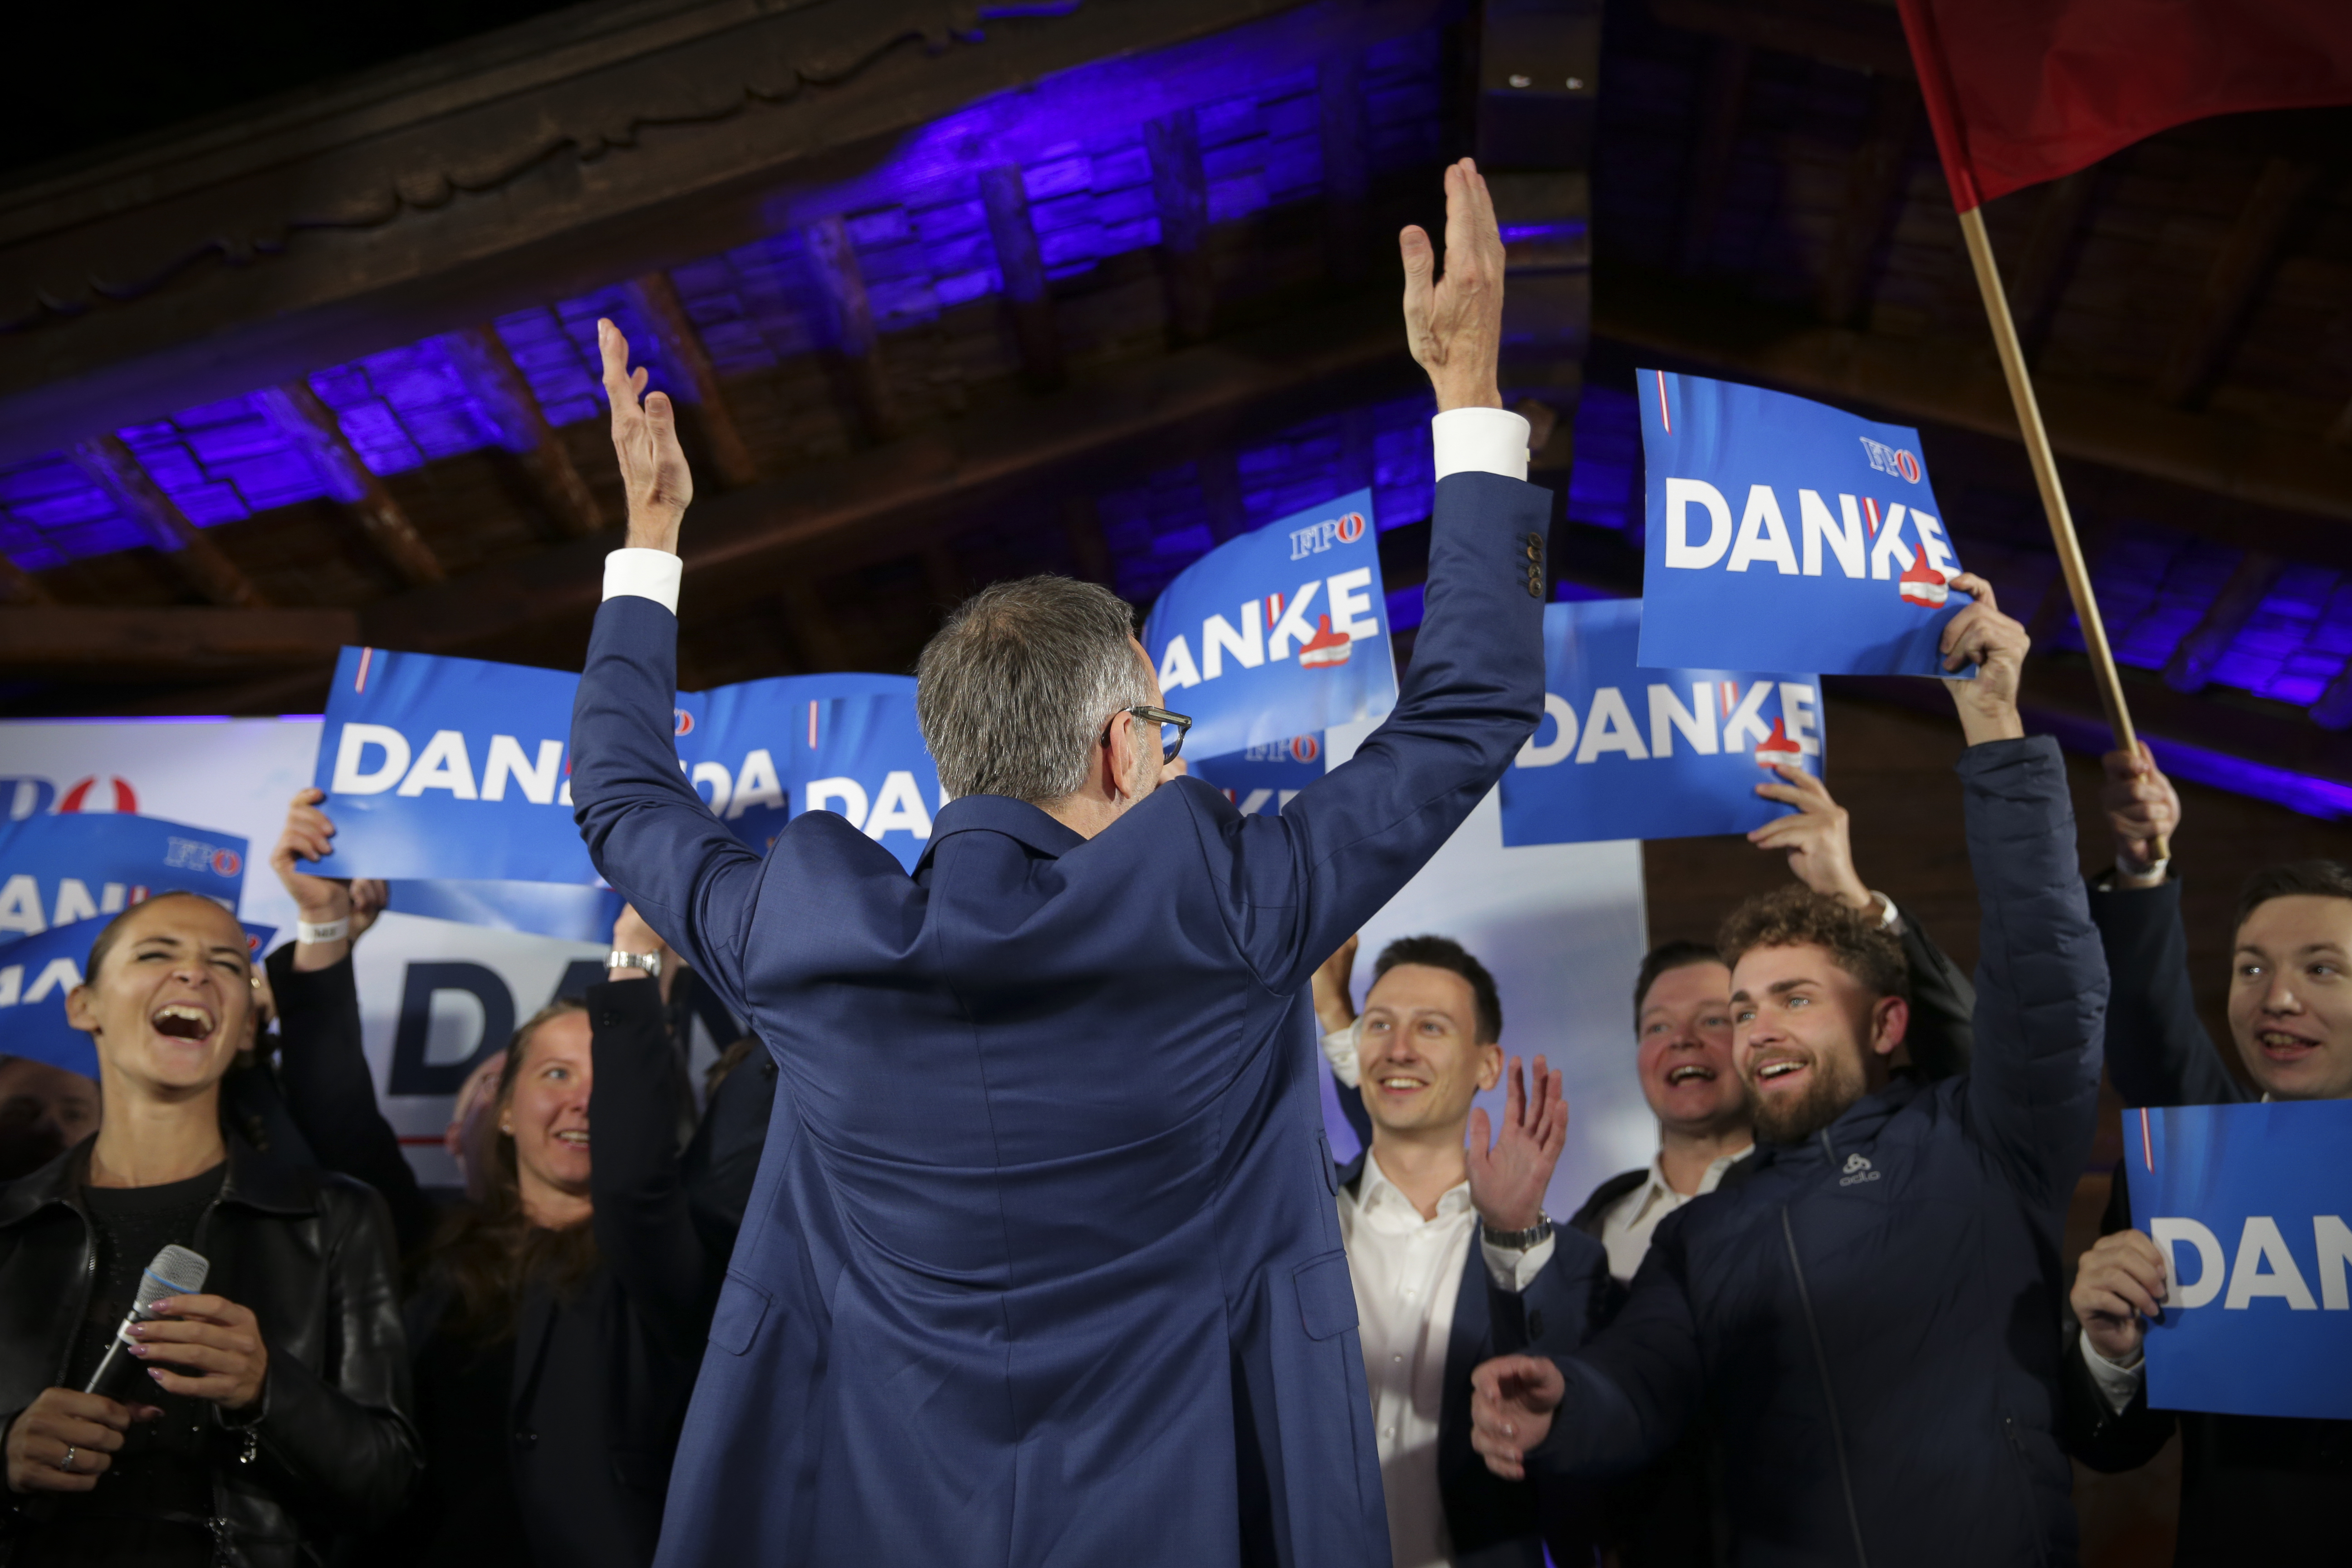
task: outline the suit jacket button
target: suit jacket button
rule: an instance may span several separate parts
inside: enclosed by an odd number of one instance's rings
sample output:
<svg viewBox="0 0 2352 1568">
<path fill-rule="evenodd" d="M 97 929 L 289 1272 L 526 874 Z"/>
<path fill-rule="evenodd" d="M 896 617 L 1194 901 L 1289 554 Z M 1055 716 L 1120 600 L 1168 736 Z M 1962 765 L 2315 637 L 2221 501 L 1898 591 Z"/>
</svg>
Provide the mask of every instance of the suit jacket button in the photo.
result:
<svg viewBox="0 0 2352 1568">
<path fill-rule="evenodd" d="M 534 1430 L 521 1429 L 516 1431 L 513 1436 L 514 1444 L 518 1449 L 528 1450 L 534 1448 L 537 1441 L 537 1436 Z"/>
<path fill-rule="evenodd" d="M 1543 595 L 1543 587 L 1540 576 L 1532 574 L 1527 581 L 1527 588 L 1531 597 L 1541 598 Z"/>
<path fill-rule="evenodd" d="M 1526 554 L 1528 561 L 1532 563 L 1539 561 L 1541 553 L 1539 546 L 1532 542 L 1526 546 Z"/>
<path fill-rule="evenodd" d="M 1525 541 L 1531 551 L 1539 552 L 1543 543 L 1542 534 L 1531 531 L 1524 535 Z"/>
<path fill-rule="evenodd" d="M 1541 1313 L 1539 1309 L 1530 1309 L 1528 1322 L 1530 1338 L 1539 1338 L 1544 1331 Z"/>
</svg>

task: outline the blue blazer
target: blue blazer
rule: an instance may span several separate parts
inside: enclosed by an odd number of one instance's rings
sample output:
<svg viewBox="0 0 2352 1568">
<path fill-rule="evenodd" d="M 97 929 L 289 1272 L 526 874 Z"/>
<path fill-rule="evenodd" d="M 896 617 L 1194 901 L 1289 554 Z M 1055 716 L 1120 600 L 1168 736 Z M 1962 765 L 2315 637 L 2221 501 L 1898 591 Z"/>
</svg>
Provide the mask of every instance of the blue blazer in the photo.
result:
<svg viewBox="0 0 2352 1568">
<path fill-rule="evenodd" d="M 1555 1230 L 1555 1254 L 1523 1292 L 1515 1294 L 1494 1284 L 1476 1241 L 1469 1248 L 1448 1331 L 1437 1465 L 1455 1568 L 1543 1568 L 1547 1544 L 1561 1565 L 1591 1560 L 1589 1532 L 1539 1515 L 1540 1499 L 1533 1483 L 1506 1481 L 1490 1471 L 1471 1445 L 1471 1374 L 1480 1363 L 1505 1354 L 1566 1355 L 1580 1348 L 1595 1330 L 1612 1292 L 1606 1251 L 1596 1238 L 1561 1225 Z M 1352 1194 L 1361 1177 L 1367 1154 L 1360 1154 L 1336 1172 L 1338 1185 Z M 1351 1127 L 1367 1138 L 1370 1121 L 1343 1085 L 1339 1100 Z"/>
<path fill-rule="evenodd" d="M 682 778 L 672 739 L 676 617 L 649 599 L 618 596 L 599 611 L 574 710 L 572 791 L 597 868 L 757 1031 L 781 1067 L 770 1135 L 673 1474 L 659 1563 L 1021 1564 L 1362 1564 L 1386 1561 L 1384 1507 L 1318 1094 L 1307 983 L 1313 969 L 1413 876 L 1496 780 L 1541 715 L 1541 591 L 1528 586 L 1549 510 L 1545 492 L 1491 474 L 1456 474 L 1437 486 L 1426 617 L 1396 710 L 1351 761 L 1302 793 L 1280 816 L 1243 816 L 1206 784 L 1180 779 L 1087 841 L 1029 804 L 987 795 L 947 804 L 914 875 L 834 813 L 795 816 L 764 860 L 739 843 Z"/>
</svg>

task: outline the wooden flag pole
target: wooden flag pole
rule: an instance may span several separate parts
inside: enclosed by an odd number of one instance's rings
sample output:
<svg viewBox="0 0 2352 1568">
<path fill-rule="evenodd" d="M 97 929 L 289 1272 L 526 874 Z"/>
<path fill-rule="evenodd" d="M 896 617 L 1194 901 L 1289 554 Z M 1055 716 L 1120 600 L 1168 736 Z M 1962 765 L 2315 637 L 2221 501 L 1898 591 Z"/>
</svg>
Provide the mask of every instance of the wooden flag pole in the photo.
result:
<svg viewBox="0 0 2352 1568">
<path fill-rule="evenodd" d="M 1982 216 L 1982 205 L 1973 205 L 1958 214 L 1974 274 L 1979 286 L 2070 597 L 2078 617 L 2100 701 L 2118 750 L 2137 757 L 2138 743 L 2088 573 Z M 2169 847 L 2160 835 L 2153 845 L 2154 858 L 2168 858 Z"/>
</svg>

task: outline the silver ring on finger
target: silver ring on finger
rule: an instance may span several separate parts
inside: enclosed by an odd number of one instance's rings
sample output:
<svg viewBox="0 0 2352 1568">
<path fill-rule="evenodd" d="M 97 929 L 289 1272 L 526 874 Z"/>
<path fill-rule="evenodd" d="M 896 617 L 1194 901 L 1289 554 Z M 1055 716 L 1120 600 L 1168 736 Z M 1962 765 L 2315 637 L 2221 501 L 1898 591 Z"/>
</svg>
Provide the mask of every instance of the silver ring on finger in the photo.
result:
<svg viewBox="0 0 2352 1568">
<path fill-rule="evenodd" d="M 75 1473 L 74 1462 L 78 1450 L 75 1445 L 68 1444 L 63 1456 L 58 1463 L 58 1468 L 62 1471 L 68 1473 Z"/>
</svg>

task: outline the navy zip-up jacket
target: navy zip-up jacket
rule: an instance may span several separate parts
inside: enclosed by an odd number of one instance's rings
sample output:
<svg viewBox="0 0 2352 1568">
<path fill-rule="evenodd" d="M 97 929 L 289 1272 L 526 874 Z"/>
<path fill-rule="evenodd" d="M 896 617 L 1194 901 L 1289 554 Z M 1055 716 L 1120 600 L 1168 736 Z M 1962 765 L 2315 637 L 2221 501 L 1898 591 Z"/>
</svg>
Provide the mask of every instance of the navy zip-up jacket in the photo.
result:
<svg viewBox="0 0 2352 1568">
<path fill-rule="evenodd" d="M 1664 1453 L 1703 1402 L 1718 1433 L 1735 1562 L 1751 1564 L 2071 1564 L 2076 1556 L 2069 1466 L 2057 1439 L 2063 1217 L 2092 1142 L 2108 977 L 2082 890 L 2064 767 L 2054 742 L 2042 737 L 1969 747 L 1958 765 L 1983 921 L 1972 1070 L 1939 1083 L 1899 1082 L 1864 1099 L 1811 1141 L 1759 1148 L 1749 1179 L 1686 1205 L 1663 1222 L 1616 1322 L 1581 1353 L 1559 1359 L 1569 1392 L 1547 1440 L 1529 1454 L 1530 1473 L 1597 1478 L 1630 1471 Z"/>
</svg>

